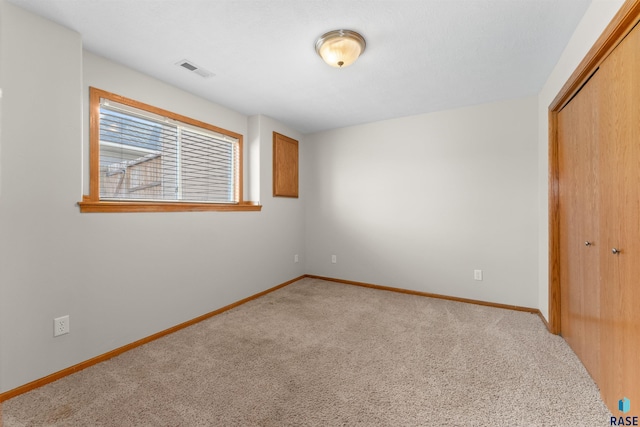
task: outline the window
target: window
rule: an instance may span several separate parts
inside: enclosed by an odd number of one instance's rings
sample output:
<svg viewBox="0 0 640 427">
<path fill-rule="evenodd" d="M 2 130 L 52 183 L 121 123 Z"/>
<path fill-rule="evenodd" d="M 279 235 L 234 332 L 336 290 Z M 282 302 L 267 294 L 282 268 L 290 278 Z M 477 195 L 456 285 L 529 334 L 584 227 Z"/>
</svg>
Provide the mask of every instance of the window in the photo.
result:
<svg viewBox="0 0 640 427">
<path fill-rule="evenodd" d="M 220 128 L 94 88 L 90 88 L 90 194 L 79 204 L 82 212 L 105 212 L 215 210 L 260 210 L 259 206 L 242 201 L 242 136 Z"/>
</svg>

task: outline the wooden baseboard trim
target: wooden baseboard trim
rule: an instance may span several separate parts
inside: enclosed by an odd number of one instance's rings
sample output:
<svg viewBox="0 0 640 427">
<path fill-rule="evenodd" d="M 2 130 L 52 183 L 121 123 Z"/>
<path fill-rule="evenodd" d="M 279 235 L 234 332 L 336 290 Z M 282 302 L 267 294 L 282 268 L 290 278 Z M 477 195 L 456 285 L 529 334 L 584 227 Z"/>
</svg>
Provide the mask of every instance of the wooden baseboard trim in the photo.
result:
<svg viewBox="0 0 640 427">
<path fill-rule="evenodd" d="M 312 275 L 305 275 L 305 277 L 329 281 L 345 284 L 400 293 L 427 297 L 447 300 L 491 307 L 496 308 L 527 312 L 540 315 L 544 319 L 539 310 L 534 308 L 502 304 L 464 298 L 449 296 L 418 291 L 399 288 L 372 284 L 327 277 Z"/>
<path fill-rule="evenodd" d="M 136 341 L 67 368 L 0 394 L 0 403 L 72 374 L 117 356 L 125 352 L 195 324 L 251 301 L 302 279 L 307 276 L 303 275 L 233 303 L 185 322 Z"/>
<path fill-rule="evenodd" d="M 483 301 L 424 292 L 347 280 L 306 274 L 288 281 L 218 309 L 154 334 L 67 368 L 0 394 L 0 403 L 87 368 L 117 356 L 125 352 L 200 322 L 246 303 L 305 278 L 311 278 L 374 289 L 447 300 L 491 307 L 526 312 L 537 314 L 549 330 L 549 324 L 538 309 Z"/>
<path fill-rule="evenodd" d="M 549 332 L 553 334 L 553 332 L 549 323 L 542 313 L 542 312 L 538 310 L 538 314 L 543 323 L 546 327 Z"/>
</svg>

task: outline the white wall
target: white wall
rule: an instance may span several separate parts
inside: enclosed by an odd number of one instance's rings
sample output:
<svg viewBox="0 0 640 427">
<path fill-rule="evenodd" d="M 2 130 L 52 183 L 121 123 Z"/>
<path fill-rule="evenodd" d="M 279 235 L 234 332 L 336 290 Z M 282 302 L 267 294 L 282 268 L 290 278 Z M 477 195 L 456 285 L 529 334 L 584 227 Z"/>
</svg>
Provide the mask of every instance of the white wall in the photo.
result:
<svg viewBox="0 0 640 427">
<path fill-rule="evenodd" d="M 300 275 L 308 273 L 488 301 L 540 308 L 547 314 L 547 106 L 623 2 L 619 0 L 594 0 L 540 96 L 392 120 L 304 136 L 265 116 L 246 117 L 82 50 L 81 36 L 0 0 L 0 161 L 0 326 L 0 393 L 220 307 Z M 80 214 L 76 203 L 88 189 L 87 88 L 91 85 L 202 120 L 245 135 L 245 198 L 262 202 L 263 212 L 119 214 Z M 301 199 L 272 198 L 272 131 L 300 139 Z M 71 315 L 71 334 L 53 339 L 52 318 L 66 314 Z M 484 269 L 485 281 L 473 281 L 473 269 Z M 338 264 L 330 264 L 331 253 L 338 256 Z M 300 263 L 293 264 L 294 253 L 300 254 Z"/>
<path fill-rule="evenodd" d="M 306 155 L 302 170 L 305 181 L 306 239 L 307 273 L 440 294 L 529 307 L 537 307 L 537 98 L 520 99 L 436 113 L 415 116 L 307 135 L 305 141 Z M 473 281 L 473 269 L 484 270 L 484 282 Z M 336 254 L 338 262 L 332 265 L 330 256 Z"/>
<path fill-rule="evenodd" d="M 570 40 L 561 57 L 538 96 L 538 147 L 539 207 L 539 269 L 538 304 L 541 311 L 548 321 L 549 274 L 548 237 L 549 229 L 548 198 L 548 107 L 585 56 L 624 2 L 624 0 L 594 0 L 591 4 Z"/>
<path fill-rule="evenodd" d="M 77 34 L 21 10 L 8 3 L 4 3 L 0 23 L 2 49 L 0 81 L 3 93 L 2 104 L 2 156 L 0 160 L 0 302 L 0 323 L 12 327 L 0 330 L 0 392 L 51 372 L 51 366 L 62 366 L 67 355 L 79 346 L 69 345 L 69 339 L 52 341 L 52 318 L 69 309 L 77 292 L 71 282 L 77 282 L 82 293 L 82 282 L 89 279 L 75 261 L 83 260 L 82 248 L 68 237 L 77 233 L 75 202 L 79 201 L 81 178 L 81 40 Z"/>
<path fill-rule="evenodd" d="M 3 91 L 1 124 L 0 191 L 0 324 L 11 325 L 11 329 L 0 329 L 0 392 L 3 392 L 213 310 L 303 274 L 304 263 L 293 264 L 293 253 L 303 254 L 303 217 L 302 200 L 271 198 L 271 134 L 273 130 L 300 138 L 295 132 L 266 117 L 249 129 L 249 118 L 82 50 L 81 36 L 3 1 L 1 22 L 2 48 L 0 85 Z M 80 214 L 76 204 L 88 190 L 88 142 L 87 137 L 88 89 L 90 85 L 217 125 L 241 134 L 259 148 L 260 200 L 264 206 L 262 212 L 199 212 L 171 213 Z M 53 339 L 52 318 L 70 314 L 71 334 Z M 246 159 L 245 166 L 257 162 Z M 253 194 L 249 187 L 244 194 Z"/>
<path fill-rule="evenodd" d="M 3 18 L 4 10 L 4 0 L 0 0 L 0 214 L 1 216 L 2 190 L 2 161 L 3 157 L 2 148 L 2 131 L 3 127 L 2 118 L 2 107 L 3 105 L 2 92 L 3 82 L 6 80 L 4 76 L 5 72 L 2 62 L 5 43 L 3 41 L 6 37 Z M 2 282 L 0 282 L 0 310 L 2 310 L 1 302 L 6 299 L 8 294 L 5 290 Z M 0 358 L 2 357 L 3 339 L 2 334 L 0 334 Z M 2 316 L 0 316 L 0 331 L 2 331 L 4 323 L 3 322 Z M 0 386 L 2 383 L 3 373 L 0 367 Z M 0 272 L 2 267 L 2 255 L 0 252 Z M 2 419 L 2 405 L 0 402 L 0 419 Z M 0 242 L 3 237 L 0 227 Z"/>
</svg>

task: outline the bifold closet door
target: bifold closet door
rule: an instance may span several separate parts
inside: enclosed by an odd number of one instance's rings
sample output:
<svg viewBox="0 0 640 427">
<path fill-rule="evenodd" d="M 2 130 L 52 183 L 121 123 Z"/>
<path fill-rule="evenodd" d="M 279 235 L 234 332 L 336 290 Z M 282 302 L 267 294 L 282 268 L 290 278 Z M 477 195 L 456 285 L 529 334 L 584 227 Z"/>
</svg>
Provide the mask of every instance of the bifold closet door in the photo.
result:
<svg viewBox="0 0 640 427">
<path fill-rule="evenodd" d="M 609 408 L 617 408 L 617 400 L 627 397 L 636 405 L 640 404 L 640 30 L 636 27 L 621 43 L 602 64 L 597 74 L 601 74 L 603 84 L 598 103 L 599 109 L 599 136 L 600 218 L 601 244 L 599 249 L 601 262 L 601 378 L 599 384 L 603 397 Z"/>
<path fill-rule="evenodd" d="M 558 115 L 558 153 L 560 204 L 559 203 L 561 265 L 560 269 L 561 291 L 561 334 L 581 360 L 594 380 L 598 382 L 600 363 L 600 332 L 598 319 L 600 315 L 600 294 L 598 249 L 600 245 L 598 230 L 598 179 L 597 108 L 600 80 L 597 71 L 590 80 Z"/>
</svg>

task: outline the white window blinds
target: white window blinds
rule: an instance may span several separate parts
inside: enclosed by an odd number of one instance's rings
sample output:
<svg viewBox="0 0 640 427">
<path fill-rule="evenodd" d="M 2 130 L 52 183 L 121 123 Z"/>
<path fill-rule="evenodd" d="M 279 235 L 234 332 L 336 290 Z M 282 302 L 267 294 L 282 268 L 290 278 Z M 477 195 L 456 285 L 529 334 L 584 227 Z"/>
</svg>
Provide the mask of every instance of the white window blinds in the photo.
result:
<svg viewBox="0 0 640 427">
<path fill-rule="evenodd" d="M 100 160 L 100 200 L 128 200 L 233 203 L 238 203 L 239 142 L 235 138 L 168 118 L 130 106 L 103 99 L 100 104 L 99 134 Z"/>
</svg>

